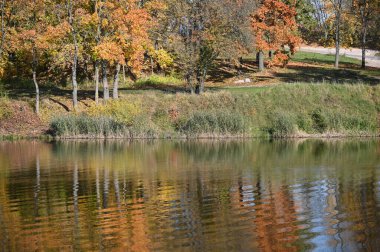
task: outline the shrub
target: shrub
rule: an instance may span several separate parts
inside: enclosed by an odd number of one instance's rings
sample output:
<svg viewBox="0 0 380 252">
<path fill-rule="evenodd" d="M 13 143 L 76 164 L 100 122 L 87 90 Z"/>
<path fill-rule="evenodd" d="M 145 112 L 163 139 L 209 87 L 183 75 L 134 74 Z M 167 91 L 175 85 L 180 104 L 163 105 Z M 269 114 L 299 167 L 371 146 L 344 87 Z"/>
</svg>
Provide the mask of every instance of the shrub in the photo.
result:
<svg viewBox="0 0 380 252">
<path fill-rule="evenodd" d="M 297 128 L 296 125 L 296 121 L 294 118 L 294 116 L 287 112 L 283 111 L 276 111 L 269 115 L 269 121 L 270 125 L 268 129 L 269 134 L 273 137 L 286 137 L 291 135 L 295 133 Z"/>
<path fill-rule="evenodd" d="M 11 111 L 9 100 L 6 98 L 1 98 L 0 96 L 0 119 L 6 119 L 11 117 L 12 115 L 12 109 Z"/>
<path fill-rule="evenodd" d="M 320 133 L 322 133 L 326 131 L 328 126 L 327 123 L 326 119 L 321 110 L 322 109 L 316 109 L 311 115 L 312 120 L 313 124 L 313 129 Z"/>
</svg>

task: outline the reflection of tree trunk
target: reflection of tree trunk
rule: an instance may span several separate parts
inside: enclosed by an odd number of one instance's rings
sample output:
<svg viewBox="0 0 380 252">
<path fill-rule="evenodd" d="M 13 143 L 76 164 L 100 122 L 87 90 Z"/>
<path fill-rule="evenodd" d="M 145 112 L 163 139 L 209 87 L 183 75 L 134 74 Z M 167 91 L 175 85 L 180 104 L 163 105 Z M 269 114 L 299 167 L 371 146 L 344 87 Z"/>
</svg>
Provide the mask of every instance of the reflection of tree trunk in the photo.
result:
<svg viewBox="0 0 380 252">
<path fill-rule="evenodd" d="M 100 166 L 96 165 L 96 191 L 97 207 L 99 209 L 101 209 L 100 198 L 100 184 L 99 171 L 99 167 Z"/>
<path fill-rule="evenodd" d="M 107 208 L 108 206 L 108 201 L 109 185 L 109 175 L 108 168 L 104 168 L 104 173 L 103 180 L 104 178 L 103 185 L 103 208 Z"/>
<path fill-rule="evenodd" d="M 74 245 L 74 250 L 78 250 L 79 248 L 79 244 L 78 244 L 80 240 L 79 239 L 79 212 L 78 199 L 79 179 L 78 169 L 78 165 L 75 161 L 73 176 L 73 190 L 74 218 Z"/>
<path fill-rule="evenodd" d="M 39 201 L 40 183 L 40 161 L 39 156 L 37 153 L 36 162 L 36 184 L 34 190 L 34 203 L 35 217 L 38 217 L 39 215 Z"/>
<path fill-rule="evenodd" d="M 117 171 L 114 170 L 113 172 L 114 180 L 114 185 L 116 197 L 116 200 L 118 208 L 122 207 L 121 206 L 120 199 L 120 193 L 119 180 Z"/>
</svg>

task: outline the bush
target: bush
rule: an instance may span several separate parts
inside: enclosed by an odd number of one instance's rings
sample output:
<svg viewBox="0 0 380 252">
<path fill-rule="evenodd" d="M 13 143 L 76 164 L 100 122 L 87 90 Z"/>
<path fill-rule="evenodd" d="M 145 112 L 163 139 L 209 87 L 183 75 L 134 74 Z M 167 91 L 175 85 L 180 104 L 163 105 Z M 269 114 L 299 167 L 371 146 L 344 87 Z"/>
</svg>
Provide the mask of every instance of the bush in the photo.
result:
<svg viewBox="0 0 380 252">
<path fill-rule="evenodd" d="M 318 109 L 314 111 L 311 116 L 313 124 L 313 129 L 320 133 L 322 133 L 326 131 L 327 127 L 327 123 L 326 119 L 321 110 L 322 109 Z"/>
<path fill-rule="evenodd" d="M 296 131 L 297 127 L 296 126 L 296 121 L 292 115 L 291 114 L 284 111 L 277 111 L 271 114 L 269 119 L 270 125 L 268 129 L 268 133 L 273 137 L 285 137 L 293 135 Z"/>
<path fill-rule="evenodd" d="M 12 115 L 12 109 L 10 107 L 9 100 L 6 98 L 4 98 L 0 97 L 0 119 L 6 119 L 11 117 Z"/>
</svg>

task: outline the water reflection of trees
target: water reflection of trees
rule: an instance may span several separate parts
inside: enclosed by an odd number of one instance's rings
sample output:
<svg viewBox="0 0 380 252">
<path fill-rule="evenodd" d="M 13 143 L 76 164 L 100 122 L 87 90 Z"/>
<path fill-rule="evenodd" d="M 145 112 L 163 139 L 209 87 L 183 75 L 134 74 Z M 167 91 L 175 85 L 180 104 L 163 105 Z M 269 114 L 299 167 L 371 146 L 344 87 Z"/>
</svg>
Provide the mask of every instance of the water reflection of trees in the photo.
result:
<svg viewBox="0 0 380 252">
<path fill-rule="evenodd" d="M 27 248 L 38 250 L 46 248 L 70 248 L 94 250 L 120 247 L 138 251 L 150 249 L 179 249 L 184 245 L 198 250 L 211 249 L 222 250 L 258 248 L 265 250 L 296 251 L 315 247 L 322 248 L 334 247 L 359 249 L 379 246 L 377 235 L 380 227 L 379 218 L 379 143 L 373 140 L 359 141 L 339 141 L 301 140 L 297 141 L 266 141 L 184 142 L 180 141 L 126 142 L 121 141 L 67 142 L 48 143 L 32 142 L 0 142 L 0 163 L 3 168 L 0 172 L 0 228 L 0 238 L 4 248 L 15 251 Z M 31 246 L 29 240 L 36 241 Z"/>
</svg>

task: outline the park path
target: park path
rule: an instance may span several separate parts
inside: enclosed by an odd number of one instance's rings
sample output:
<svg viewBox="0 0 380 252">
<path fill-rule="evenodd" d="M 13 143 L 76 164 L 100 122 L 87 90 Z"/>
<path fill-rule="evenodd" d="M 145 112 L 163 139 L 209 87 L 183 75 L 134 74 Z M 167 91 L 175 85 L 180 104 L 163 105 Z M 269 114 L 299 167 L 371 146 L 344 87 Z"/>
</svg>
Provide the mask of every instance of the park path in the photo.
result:
<svg viewBox="0 0 380 252">
<path fill-rule="evenodd" d="M 380 58 L 379 56 L 375 56 L 378 51 L 372 50 L 367 50 L 366 53 L 366 65 L 372 67 L 380 68 Z M 299 51 L 308 52 L 313 52 L 323 54 L 335 54 L 335 48 L 316 47 L 308 46 L 301 46 Z M 344 55 L 344 56 L 361 60 L 362 55 L 361 54 L 361 49 L 355 48 L 341 48 L 340 51 L 340 55 Z"/>
</svg>

